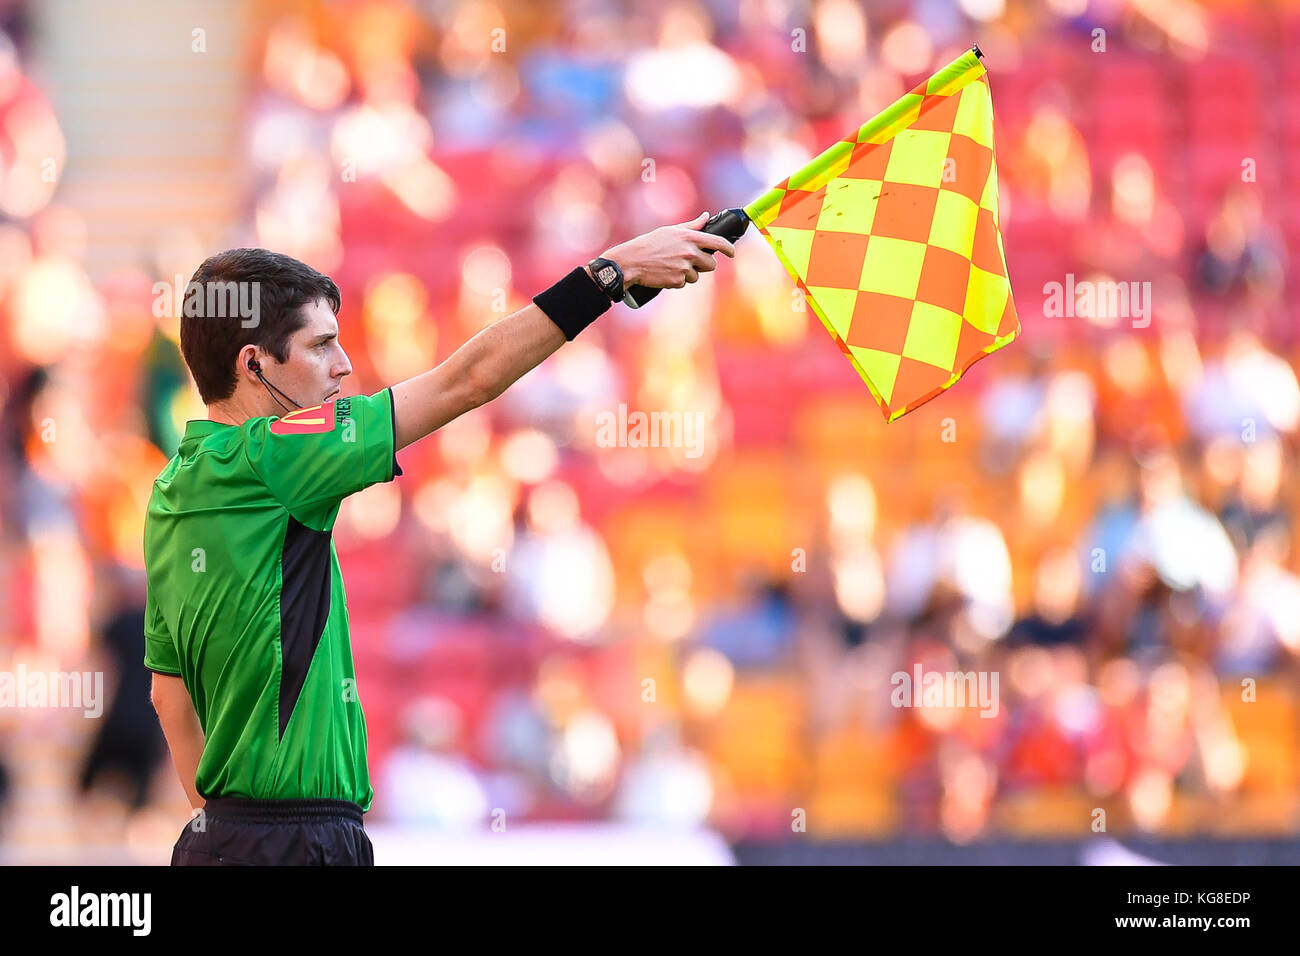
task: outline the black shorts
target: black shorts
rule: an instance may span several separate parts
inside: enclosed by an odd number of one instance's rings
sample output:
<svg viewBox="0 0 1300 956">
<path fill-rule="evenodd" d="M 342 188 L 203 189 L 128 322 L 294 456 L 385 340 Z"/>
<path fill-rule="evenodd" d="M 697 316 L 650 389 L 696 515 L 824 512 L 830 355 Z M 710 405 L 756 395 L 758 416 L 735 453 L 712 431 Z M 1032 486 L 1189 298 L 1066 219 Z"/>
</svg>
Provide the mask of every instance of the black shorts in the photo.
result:
<svg viewBox="0 0 1300 956">
<path fill-rule="evenodd" d="M 172 851 L 171 866 L 279 865 L 374 866 L 373 847 L 363 827 L 361 806 L 349 801 L 332 799 L 260 800 L 227 797 L 207 799 L 203 812 L 186 824 Z"/>
</svg>

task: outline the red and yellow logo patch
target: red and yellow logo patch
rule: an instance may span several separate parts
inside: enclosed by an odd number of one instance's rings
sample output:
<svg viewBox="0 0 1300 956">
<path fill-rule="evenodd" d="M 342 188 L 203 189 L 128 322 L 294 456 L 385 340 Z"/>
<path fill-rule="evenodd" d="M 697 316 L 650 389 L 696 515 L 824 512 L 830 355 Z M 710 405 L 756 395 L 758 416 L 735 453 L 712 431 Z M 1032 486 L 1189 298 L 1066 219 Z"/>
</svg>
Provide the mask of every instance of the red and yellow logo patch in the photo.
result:
<svg viewBox="0 0 1300 956">
<path fill-rule="evenodd" d="M 336 423 L 336 410 L 334 401 L 323 404 L 299 409 L 288 413 L 272 422 L 269 429 L 272 434 L 284 435 L 325 433 L 333 430 Z"/>
</svg>

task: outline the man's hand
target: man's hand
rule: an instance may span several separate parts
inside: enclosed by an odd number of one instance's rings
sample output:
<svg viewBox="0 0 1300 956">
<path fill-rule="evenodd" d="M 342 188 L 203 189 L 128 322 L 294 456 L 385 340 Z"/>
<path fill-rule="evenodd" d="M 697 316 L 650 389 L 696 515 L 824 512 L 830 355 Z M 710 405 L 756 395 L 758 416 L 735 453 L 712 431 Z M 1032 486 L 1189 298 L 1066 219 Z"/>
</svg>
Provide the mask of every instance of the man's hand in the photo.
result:
<svg viewBox="0 0 1300 956">
<path fill-rule="evenodd" d="M 635 285 L 651 288 L 682 288 L 686 284 L 698 281 L 699 273 L 713 271 L 717 264 L 708 251 L 721 251 L 734 258 L 735 246 L 723 237 L 697 231 L 710 217 L 706 211 L 691 222 L 662 227 L 610 248 L 601 255 L 617 263 L 624 275 L 624 291 Z"/>
</svg>

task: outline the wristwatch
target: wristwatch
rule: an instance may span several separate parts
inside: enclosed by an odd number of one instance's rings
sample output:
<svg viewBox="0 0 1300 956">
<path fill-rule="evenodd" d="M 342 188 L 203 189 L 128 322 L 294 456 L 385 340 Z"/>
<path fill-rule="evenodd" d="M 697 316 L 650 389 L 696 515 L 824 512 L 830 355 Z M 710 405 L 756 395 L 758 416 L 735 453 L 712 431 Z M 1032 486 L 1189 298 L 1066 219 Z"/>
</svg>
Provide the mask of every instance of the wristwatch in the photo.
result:
<svg viewBox="0 0 1300 956">
<path fill-rule="evenodd" d="M 598 257 L 589 261 L 588 266 L 595 281 L 605 295 L 613 302 L 623 301 L 625 297 L 624 288 L 624 276 L 620 267 L 610 259 Z"/>
</svg>

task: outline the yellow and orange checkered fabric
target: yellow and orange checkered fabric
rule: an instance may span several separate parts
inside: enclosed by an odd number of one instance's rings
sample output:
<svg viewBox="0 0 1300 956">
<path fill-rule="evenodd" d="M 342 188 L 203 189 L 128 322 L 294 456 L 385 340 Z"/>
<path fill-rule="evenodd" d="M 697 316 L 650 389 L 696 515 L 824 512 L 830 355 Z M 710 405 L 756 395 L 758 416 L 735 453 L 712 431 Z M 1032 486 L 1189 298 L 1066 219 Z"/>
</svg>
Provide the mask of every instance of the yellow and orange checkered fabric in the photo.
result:
<svg viewBox="0 0 1300 956">
<path fill-rule="evenodd" d="M 974 362 L 1014 340 L 1021 330 L 1011 292 L 999 224 L 991 100 L 984 68 L 974 50 L 967 52 L 794 175 L 744 208 L 805 293 L 806 299 L 871 390 L 887 421 L 893 421 L 953 385 Z"/>
</svg>

